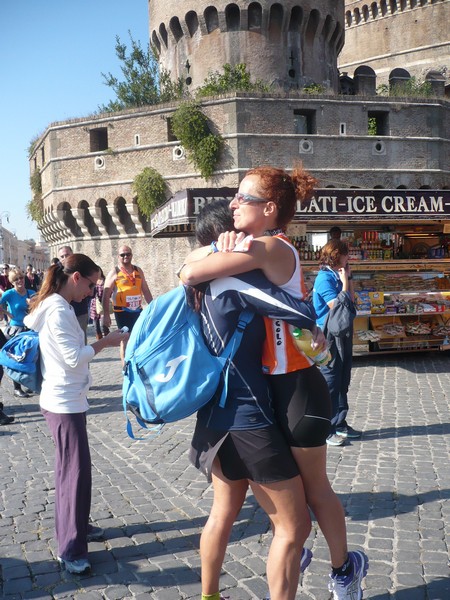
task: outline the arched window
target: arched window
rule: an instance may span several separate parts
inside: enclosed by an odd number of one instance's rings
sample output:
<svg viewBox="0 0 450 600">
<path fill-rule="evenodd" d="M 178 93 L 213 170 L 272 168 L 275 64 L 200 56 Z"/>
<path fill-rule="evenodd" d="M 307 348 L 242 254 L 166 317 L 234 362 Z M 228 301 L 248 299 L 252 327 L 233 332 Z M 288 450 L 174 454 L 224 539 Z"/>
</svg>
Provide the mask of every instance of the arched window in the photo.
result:
<svg viewBox="0 0 450 600">
<path fill-rule="evenodd" d="M 351 11 L 346 11 L 346 21 L 347 27 L 350 27 L 352 23 L 352 15 Z"/>
<path fill-rule="evenodd" d="M 306 29 L 306 38 L 310 44 L 313 42 L 320 20 L 320 16 L 318 11 L 314 9 L 310 13 Z"/>
<path fill-rule="evenodd" d="M 302 8 L 298 6 L 294 6 L 291 11 L 290 19 L 289 24 L 289 31 L 299 33 L 300 31 L 303 18 L 303 12 Z"/>
<path fill-rule="evenodd" d="M 262 8 L 260 4 L 256 2 L 252 2 L 248 8 L 248 30 L 260 30 L 262 23 Z"/>
<path fill-rule="evenodd" d="M 196 32 L 197 32 L 199 25 L 198 16 L 196 12 L 194 11 L 190 11 L 186 14 L 185 19 L 186 25 L 188 30 L 191 37 L 193 37 Z"/>
<path fill-rule="evenodd" d="M 390 6 L 391 14 L 395 14 L 397 11 L 397 1 L 395 0 L 390 0 Z"/>
<path fill-rule="evenodd" d="M 329 37 L 331 31 L 332 25 L 332 19 L 330 15 L 329 14 L 326 18 L 322 32 L 322 35 L 326 41 Z"/>
<path fill-rule="evenodd" d="M 159 55 L 161 51 L 161 46 L 160 41 L 156 32 L 157 31 L 153 31 L 151 39 L 153 48 L 154 48 L 155 52 Z"/>
<path fill-rule="evenodd" d="M 176 42 L 177 42 L 183 37 L 183 33 L 178 17 L 175 16 L 170 20 L 169 27 Z"/>
<path fill-rule="evenodd" d="M 269 36 L 277 36 L 281 33 L 283 21 L 283 12 L 284 14 L 283 8 L 281 4 L 273 4 L 270 9 L 269 20 Z"/>
<path fill-rule="evenodd" d="M 354 15 L 355 23 L 358 24 L 361 22 L 361 17 L 360 13 L 359 8 L 355 8 L 354 11 Z"/>
<path fill-rule="evenodd" d="M 164 24 L 165 23 L 161 23 L 159 27 L 160 38 L 161 38 L 163 42 L 166 47 L 168 46 L 168 36 L 166 28 Z"/>
<path fill-rule="evenodd" d="M 219 28 L 218 12 L 216 8 L 212 6 L 208 6 L 204 12 L 204 16 L 207 32 L 210 33 L 215 30 Z"/>
<path fill-rule="evenodd" d="M 386 0 L 381 0 L 380 4 L 381 10 L 381 12 L 382 16 L 386 16 L 386 15 L 388 11 L 387 7 Z"/>
<path fill-rule="evenodd" d="M 240 31 L 240 11 L 239 7 L 235 4 L 228 4 L 225 9 L 225 15 L 226 21 L 227 31 Z"/>
<path fill-rule="evenodd" d="M 363 19 L 366 22 L 368 22 L 370 18 L 369 9 L 370 8 L 366 5 L 364 5 L 362 9 Z"/>
<path fill-rule="evenodd" d="M 374 1 L 371 5 L 372 18 L 375 19 L 378 17 L 378 4 L 375 2 Z"/>
</svg>

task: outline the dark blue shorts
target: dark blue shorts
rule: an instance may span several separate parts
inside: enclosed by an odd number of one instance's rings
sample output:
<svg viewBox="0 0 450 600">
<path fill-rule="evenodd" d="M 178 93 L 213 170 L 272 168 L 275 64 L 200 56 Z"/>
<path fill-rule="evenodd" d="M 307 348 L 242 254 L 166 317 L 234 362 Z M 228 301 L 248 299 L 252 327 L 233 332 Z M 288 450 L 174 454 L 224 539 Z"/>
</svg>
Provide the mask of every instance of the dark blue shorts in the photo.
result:
<svg viewBox="0 0 450 600">
<path fill-rule="evenodd" d="M 120 329 L 125 326 L 128 327 L 130 333 L 132 330 L 134 325 L 138 319 L 142 311 L 134 312 L 121 311 L 114 313 L 116 321 L 117 327 Z"/>
</svg>

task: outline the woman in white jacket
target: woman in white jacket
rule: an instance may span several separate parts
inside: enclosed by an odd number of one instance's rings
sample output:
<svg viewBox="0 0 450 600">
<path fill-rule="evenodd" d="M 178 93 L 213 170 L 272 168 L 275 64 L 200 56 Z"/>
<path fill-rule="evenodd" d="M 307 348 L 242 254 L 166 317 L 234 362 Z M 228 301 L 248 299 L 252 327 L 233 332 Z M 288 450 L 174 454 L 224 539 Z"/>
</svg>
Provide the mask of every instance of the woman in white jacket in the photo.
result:
<svg viewBox="0 0 450 600">
<path fill-rule="evenodd" d="M 58 548 L 58 560 L 71 573 L 81 573 L 90 568 L 88 553 L 89 518 L 92 486 L 91 462 L 86 425 L 86 412 L 88 408 L 87 393 L 91 383 L 89 364 L 96 354 L 106 347 L 119 346 L 128 334 L 117 331 L 91 345 L 85 345 L 84 335 L 70 303 L 92 295 L 101 269 L 88 257 L 82 254 L 74 254 L 66 259 L 64 266 L 59 263 L 50 267 L 39 292 L 32 300 L 30 314 L 25 317 L 26 326 L 38 332 L 41 355 L 41 366 L 43 377 L 40 406 L 51 432 L 55 445 L 55 525 Z"/>
</svg>

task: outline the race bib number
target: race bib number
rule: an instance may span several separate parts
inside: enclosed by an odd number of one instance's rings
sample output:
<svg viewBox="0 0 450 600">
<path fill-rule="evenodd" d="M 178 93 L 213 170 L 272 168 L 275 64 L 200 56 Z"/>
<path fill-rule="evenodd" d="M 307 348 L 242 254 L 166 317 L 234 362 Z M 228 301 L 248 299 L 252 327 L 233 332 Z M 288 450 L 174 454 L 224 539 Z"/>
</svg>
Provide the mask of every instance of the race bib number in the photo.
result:
<svg viewBox="0 0 450 600">
<path fill-rule="evenodd" d="M 141 306 L 141 298 L 140 294 L 135 296 L 126 296 L 126 307 L 131 310 L 138 310 Z"/>
</svg>

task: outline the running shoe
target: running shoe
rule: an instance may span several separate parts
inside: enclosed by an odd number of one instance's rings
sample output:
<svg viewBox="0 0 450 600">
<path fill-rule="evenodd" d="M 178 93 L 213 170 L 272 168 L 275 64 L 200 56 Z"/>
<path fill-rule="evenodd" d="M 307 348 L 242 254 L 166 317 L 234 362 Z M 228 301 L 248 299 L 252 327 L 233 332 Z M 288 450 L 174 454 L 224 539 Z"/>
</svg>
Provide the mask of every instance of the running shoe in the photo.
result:
<svg viewBox="0 0 450 600">
<path fill-rule="evenodd" d="M 336 428 L 336 433 L 340 436 L 351 439 L 357 439 L 361 437 L 362 433 L 361 431 L 356 430 L 347 424 L 346 426 L 345 426 L 341 428 Z"/>
<path fill-rule="evenodd" d="M 330 575 L 330 580 L 328 588 L 332 594 L 332 600 L 361 600 L 363 592 L 361 586 L 362 579 L 366 576 L 369 564 L 368 557 L 362 551 L 353 551 L 348 553 L 352 566 L 351 573 L 346 576 L 336 576 Z"/>
<path fill-rule="evenodd" d="M 76 559 L 72 561 L 67 560 L 60 557 L 57 557 L 58 562 L 65 567 L 66 571 L 67 571 L 73 574 L 80 574 L 86 571 L 91 569 L 91 563 L 86 559 Z"/>
<path fill-rule="evenodd" d="M 327 445 L 336 446 L 340 446 L 345 445 L 346 442 L 346 438 L 336 433 L 329 435 L 326 440 Z"/>
</svg>

